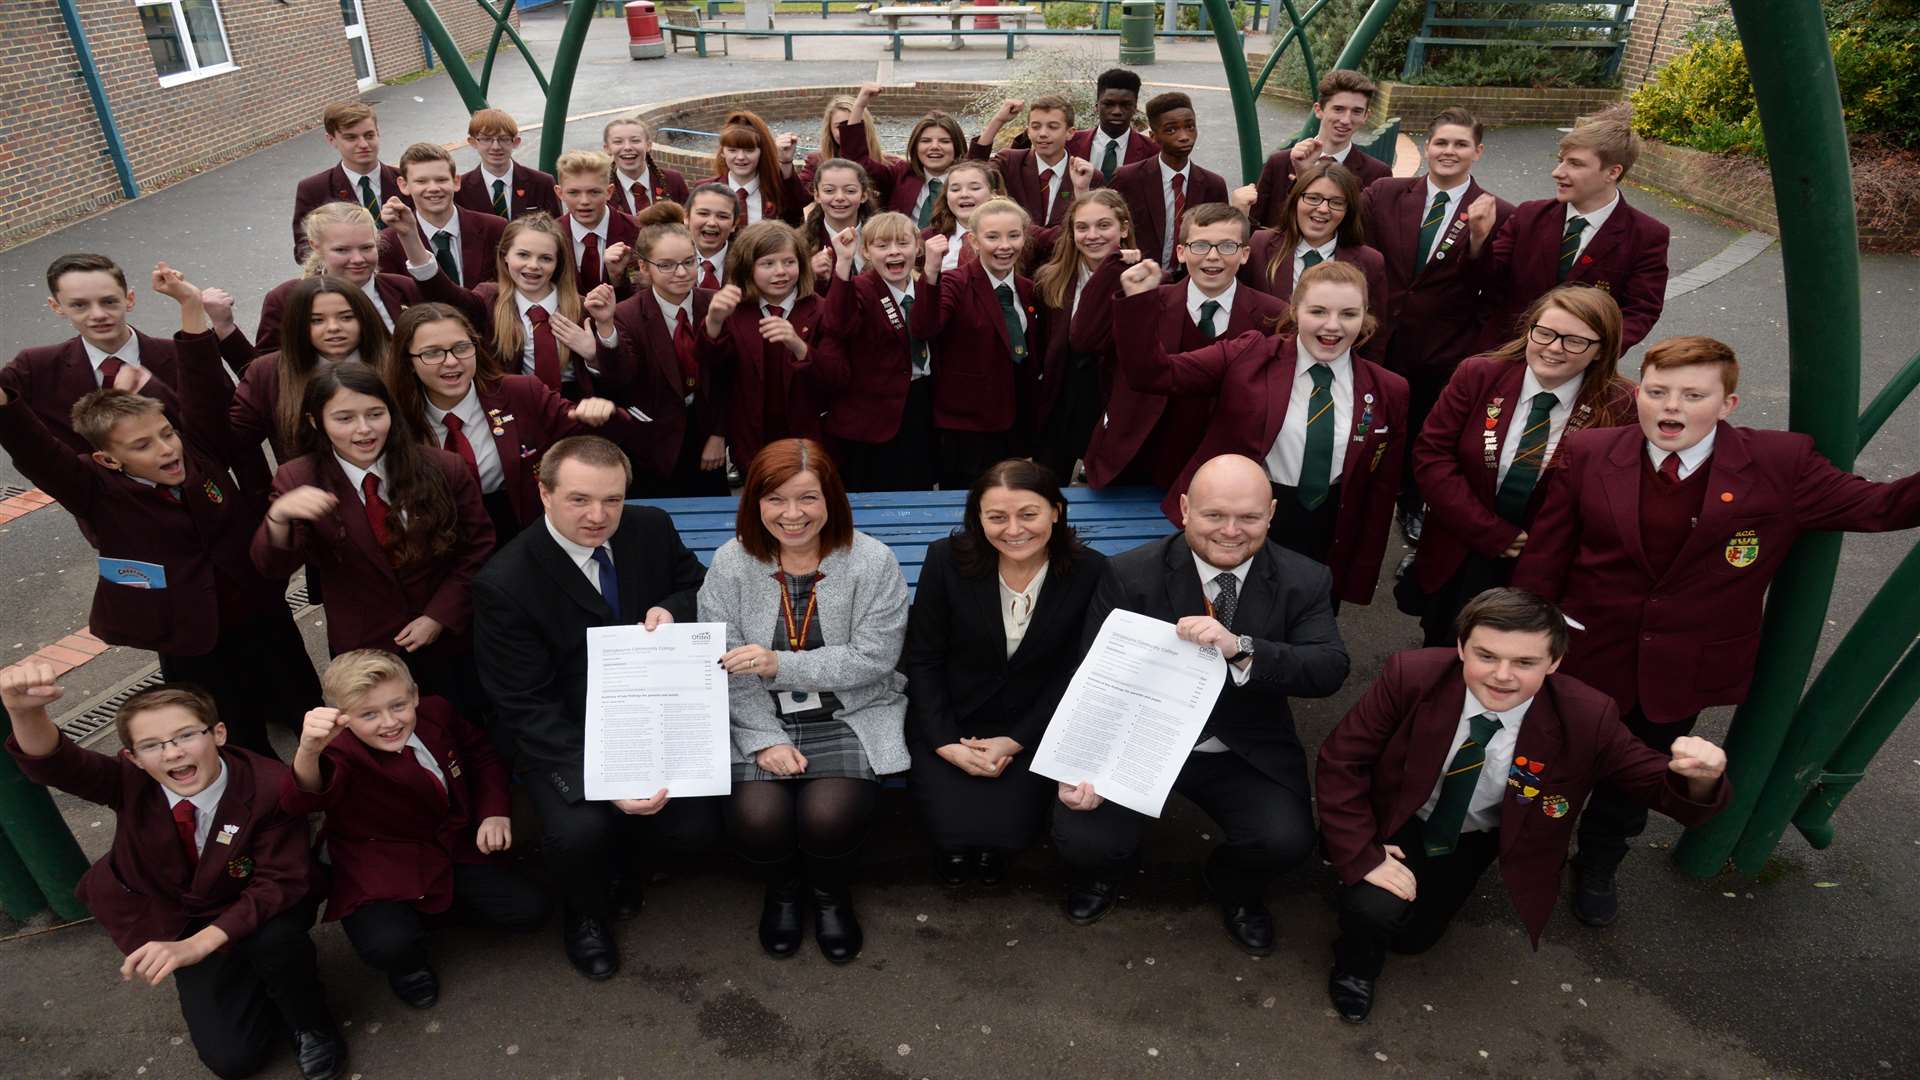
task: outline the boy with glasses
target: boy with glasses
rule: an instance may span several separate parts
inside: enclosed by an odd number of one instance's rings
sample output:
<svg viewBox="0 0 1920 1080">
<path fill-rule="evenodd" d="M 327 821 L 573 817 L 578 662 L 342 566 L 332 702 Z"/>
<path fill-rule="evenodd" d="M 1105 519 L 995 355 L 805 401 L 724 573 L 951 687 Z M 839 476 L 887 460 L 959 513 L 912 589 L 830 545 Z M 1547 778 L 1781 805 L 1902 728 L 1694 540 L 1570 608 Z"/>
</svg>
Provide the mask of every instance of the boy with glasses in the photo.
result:
<svg viewBox="0 0 1920 1080">
<path fill-rule="evenodd" d="M 205 1067 L 223 1079 L 252 1075 L 272 1060 L 274 1044 L 289 1035 L 305 1080 L 327 1080 L 344 1074 L 346 1050 L 327 1007 L 309 934 L 318 901 L 304 820 L 281 812 L 279 802 L 290 775 L 282 764 L 227 745 L 227 731 L 211 698 L 192 688 L 168 685 L 138 693 L 121 706 L 114 723 L 123 749 L 115 756 L 82 749 L 58 729 L 46 710 L 63 695 L 53 664 L 33 659 L 0 671 L 0 698 L 14 729 L 5 746 L 28 779 L 111 809 L 117 818 L 112 848 L 83 877 L 76 893 L 126 957 L 119 974 L 156 986 L 172 975 L 189 1036 Z"/>
<path fill-rule="evenodd" d="M 481 109 L 470 118 L 467 143 L 480 154 L 479 166 L 461 176 L 456 201 L 461 207 L 512 220 L 540 211 L 558 220 L 562 213 L 554 176 L 514 161 L 514 151 L 522 144 L 517 121 L 502 109 Z"/>
</svg>

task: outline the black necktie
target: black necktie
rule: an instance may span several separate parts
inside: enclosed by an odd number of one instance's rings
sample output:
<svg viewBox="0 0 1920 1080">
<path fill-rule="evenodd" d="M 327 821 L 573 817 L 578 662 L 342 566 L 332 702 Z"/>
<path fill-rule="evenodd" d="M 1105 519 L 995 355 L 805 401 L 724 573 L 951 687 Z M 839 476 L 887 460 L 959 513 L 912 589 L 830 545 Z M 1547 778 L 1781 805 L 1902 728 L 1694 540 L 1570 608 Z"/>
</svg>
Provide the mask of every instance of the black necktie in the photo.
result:
<svg viewBox="0 0 1920 1080">
<path fill-rule="evenodd" d="M 492 186 L 492 208 L 496 216 L 507 217 L 509 212 L 509 208 L 505 193 L 506 184 L 504 180 L 495 179 Z"/>
<path fill-rule="evenodd" d="M 1217 587 L 1217 595 L 1213 603 L 1214 617 L 1221 625 L 1230 629 L 1237 610 L 1237 597 L 1238 579 L 1232 572 L 1221 572 L 1212 581 Z"/>
<path fill-rule="evenodd" d="M 432 236 L 431 241 L 436 260 L 451 282 L 461 285 L 461 279 L 459 263 L 452 254 L 451 245 L 453 237 L 450 231 L 441 231 Z"/>
</svg>

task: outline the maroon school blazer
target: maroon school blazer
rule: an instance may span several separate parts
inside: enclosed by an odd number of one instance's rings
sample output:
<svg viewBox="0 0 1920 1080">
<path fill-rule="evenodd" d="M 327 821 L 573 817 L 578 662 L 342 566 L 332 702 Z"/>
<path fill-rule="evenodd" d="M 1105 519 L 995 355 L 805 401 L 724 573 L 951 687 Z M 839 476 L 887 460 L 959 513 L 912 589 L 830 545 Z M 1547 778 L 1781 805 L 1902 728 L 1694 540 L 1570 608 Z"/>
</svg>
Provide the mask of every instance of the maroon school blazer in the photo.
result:
<svg viewBox="0 0 1920 1080">
<path fill-rule="evenodd" d="M 558 221 L 564 213 L 558 196 L 555 179 L 546 172 L 515 162 L 512 172 L 512 190 L 508 197 L 510 220 L 544 212 Z M 454 202 L 461 208 L 491 214 L 493 209 L 491 190 L 481 169 L 477 167 L 461 175 Z"/>
<path fill-rule="evenodd" d="M 1027 368 L 1037 369 L 1045 356 L 1046 327 L 1029 278 L 1014 274 L 1016 298 L 1026 311 L 1027 358 L 1021 365 L 1012 363 L 1011 344 L 1001 306 L 987 273 L 978 262 L 964 261 L 958 268 L 940 273 L 936 290 L 920 278 L 915 282 L 915 303 L 910 323 L 914 336 L 931 343 L 933 362 L 933 419 L 936 427 L 959 431 L 998 432 L 1013 430 L 1017 421 L 1016 379 L 1035 377 Z"/>
<path fill-rule="evenodd" d="M 1479 278 L 1469 270 L 1466 210 L 1486 191 L 1472 179 L 1451 204 L 1435 257 L 1418 270 L 1420 226 L 1427 212 L 1426 176 L 1387 178 L 1374 182 L 1365 192 L 1362 208 L 1368 245 L 1382 256 L 1385 283 L 1383 296 L 1370 296 L 1370 302 L 1383 322 L 1387 367 L 1400 373 L 1427 372 L 1445 374 L 1471 353 L 1480 327 Z M 1513 210 L 1513 205 L 1496 197 L 1495 233 Z"/>
<path fill-rule="evenodd" d="M 1563 283 L 1558 276 L 1559 251 L 1564 232 L 1567 206 L 1551 198 L 1520 203 L 1472 265 L 1482 284 L 1483 322 L 1477 348 L 1489 350 L 1519 335 L 1517 322 L 1534 300 L 1560 284 L 1588 284 L 1608 291 L 1622 309 L 1622 352 L 1646 338 L 1662 313 L 1669 270 L 1667 256 L 1671 231 L 1664 223 L 1629 206 L 1623 196 L 1580 255 Z"/>
<path fill-rule="evenodd" d="M 768 442 L 785 437 L 815 437 L 820 433 L 819 412 L 805 381 L 798 377 L 792 352 L 783 345 L 768 345 L 759 333 L 761 310 L 759 303 L 745 301 L 725 320 L 719 339 L 709 338 L 703 324 L 695 329 L 701 378 L 710 381 L 734 461 L 749 463 Z M 809 295 L 790 301 L 793 309 L 786 315 L 810 350 L 818 346 L 818 322 L 824 309 L 820 299 Z M 774 429 L 764 409 L 770 392 L 785 403 L 785 429 Z"/>
</svg>

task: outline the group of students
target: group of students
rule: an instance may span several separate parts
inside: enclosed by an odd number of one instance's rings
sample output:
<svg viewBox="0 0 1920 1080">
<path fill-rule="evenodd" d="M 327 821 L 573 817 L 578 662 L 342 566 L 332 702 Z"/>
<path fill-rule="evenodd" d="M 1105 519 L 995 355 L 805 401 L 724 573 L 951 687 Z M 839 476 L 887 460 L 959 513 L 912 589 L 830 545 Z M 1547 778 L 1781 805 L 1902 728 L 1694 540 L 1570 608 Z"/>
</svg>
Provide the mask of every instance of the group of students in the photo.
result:
<svg viewBox="0 0 1920 1080">
<path fill-rule="evenodd" d="M 612 922 L 637 911 L 650 853 L 731 843 L 766 879 L 757 940 L 775 958 L 798 953 L 808 912 L 827 960 L 851 962 L 864 944 L 850 889 L 882 777 L 908 772 L 946 884 L 995 883 L 1044 826 L 1071 874 L 1065 913 L 1085 925 L 1111 910 L 1152 820 L 1026 768 L 1085 645 L 1115 607 L 1164 619 L 1223 656 L 1231 674 L 1175 787 L 1222 828 L 1204 875 L 1232 941 L 1257 956 L 1275 948 L 1267 881 L 1321 846 L 1342 884 L 1329 996 L 1345 1020 L 1366 1019 L 1386 950 L 1430 947 L 1495 858 L 1536 941 L 1579 821 L 1573 912 L 1591 926 L 1616 919 L 1615 871 L 1651 805 L 1691 823 L 1725 801 L 1724 755 L 1689 732 L 1702 708 L 1741 701 L 1752 673 L 1764 588 L 1800 531 L 1920 525 L 1920 480 L 1876 484 L 1834 469 L 1800 436 L 1731 426 L 1739 364 L 1719 341 L 1674 337 L 1647 350 L 1637 388 L 1615 369 L 1660 312 L 1666 230 L 1618 197 L 1635 145 L 1623 127 L 1588 126 L 1562 140 L 1556 198 L 1511 208 L 1475 184 L 1480 126 L 1452 108 L 1429 127 L 1425 176 L 1396 180 L 1354 146 L 1373 88 L 1352 71 L 1322 81 L 1321 135 L 1275 154 L 1258 185 L 1236 191 L 1189 161 L 1196 117 L 1182 94 L 1147 102 L 1149 136 L 1132 130 L 1138 77 L 1102 75 L 1099 127 L 1075 133 L 1065 98 L 1006 103 L 975 142 L 937 112 L 915 125 L 904 161 L 870 149 L 872 85 L 828 105 L 817 155 L 742 112 L 724 127 L 713 178 L 691 185 L 652 163 L 646 125 L 618 120 L 548 177 L 511 161 L 518 132 L 501 112 L 472 118 L 481 166 L 465 176 L 431 143 L 382 166 L 370 109 L 336 105 L 325 120 L 341 164 L 300 184 L 295 248 L 308 273 L 270 291 L 252 341 L 232 323 L 233 298 L 158 264 L 150 288 L 180 307 L 170 341 L 128 326 L 135 293 L 111 259 L 73 254 L 48 268 L 49 305 L 80 333 L 0 369 L 0 441 L 21 471 L 74 514 L 101 561 L 90 626 L 106 642 L 156 651 L 168 684 L 120 707 L 118 757 L 80 751 L 48 719 L 55 675 L 33 661 L 0 672 L 15 756 L 29 776 L 117 810 L 115 845 L 80 890 L 140 978 L 173 978 L 200 1057 L 222 1077 L 252 1072 L 289 1030 L 310 1078 L 345 1067 L 307 937 L 320 904 L 409 1005 L 438 1000 L 427 930 L 453 910 L 508 928 L 542 923 L 547 894 L 507 865 L 514 780 L 537 816 L 570 963 L 593 979 L 618 971 Z M 586 801 L 582 773 L 589 627 L 699 620 L 726 624 L 734 770 L 728 798 Z M 1336 612 L 1373 595 L 1397 503 L 1420 546 L 1397 591 L 1429 648 L 1395 656 L 1321 748 L 1313 787 L 1287 699 L 1335 694 L 1350 674 Z M 848 490 L 966 488 L 962 527 L 929 548 L 913 598 L 891 550 L 853 527 Z M 1108 559 L 1075 537 L 1061 490 L 1083 464 L 1090 484 L 1158 483 L 1178 533 Z M 734 536 L 704 568 L 648 496 L 729 493 L 728 458 L 744 473 Z M 300 567 L 326 618 L 330 664 L 317 676 L 280 594 Z M 267 726 L 302 720 L 291 768 L 277 761 Z M 1026 146 L 991 150 L 1024 107 Z M 318 811 L 326 865 L 314 862 L 304 822 Z"/>
</svg>

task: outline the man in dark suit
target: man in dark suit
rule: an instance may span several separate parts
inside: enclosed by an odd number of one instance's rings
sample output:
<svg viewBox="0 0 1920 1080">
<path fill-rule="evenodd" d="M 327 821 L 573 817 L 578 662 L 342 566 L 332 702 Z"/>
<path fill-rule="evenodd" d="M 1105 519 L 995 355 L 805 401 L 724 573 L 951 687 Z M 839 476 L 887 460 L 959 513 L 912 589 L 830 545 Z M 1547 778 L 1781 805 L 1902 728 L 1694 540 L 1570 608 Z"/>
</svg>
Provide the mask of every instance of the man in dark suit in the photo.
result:
<svg viewBox="0 0 1920 1080">
<path fill-rule="evenodd" d="M 1479 324 L 1479 280 L 1467 271 L 1468 208 L 1486 199 L 1494 208 L 1495 229 L 1512 213 L 1513 207 L 1480 187 L 1471 174 L 1483 151 L 1483 125 L 1466 110 L 1450 106 L 1430 120 L 1425 143 L 1427 170 L 1423 176 L 1379 179 L 1365 189 L 1362 205 L 1366 239 L 1383 256 L 1386 281 L 1385 297 L 1371 298 L 1387 337 L 1384 365 L 1409 380 L 1409 431 L 1417 434 L 1458 364 L 1472 353 Z M 1401 496 L 1402 526 L 1412 544 L 1420 541 L 1420 495 L 1408 468 Z"/>
<path fill-rule="evenodd" d="M 413 200 L 418 237 L 450 282 L 470 290 L 496 280 L 498 248 L 507 220 L 486 212 L 458 208 L 455 203 L 456 171 L 451 155 L 436 143 L 416 143 L 406 149 L 399 160 L 401 190 Z M 402 274 L 408 270 L 408 254 L 390 233 L 381 247 L 380 266 L 381 273 Z"/>
<path fill-rule="evenodd" d="M 1314 843 L 1305 759 L 1286 700 L 1292 696 L 1325 697 L 1340 689 L 1350 663 L 1330 606 L 1331 577 L 1325 567 L 1265 539 L 1275 508 L 1263 466 L 1249 458 L 1228 454 L 1201 466 L 1181 501 L 1185 531 L 1112 558 L 1088 608 L 1083 638 L 1089 647 L 1110 612 L 1118 608 L 1177 623 L 1180 637 L 1219 649 L 1230 675 L 1174 788 L 1218 822 L 1226 837 L 1210 856 L 1204 873 L 1233 940 L 1252 955 L 1268 955 L 1275 933 L 1263 896 L 1269 878 L 1306 858 Z M 1089 783 L 1061 786 L 1051 825 L 1055 846 L 1076 876 L 1067 900 L 1067 916 L 1078 925 L 1093 923 L 1112 908 L 1120 875 L 1131 871 L 1151 818 L 1102 800 Z"/>
<path fill-rule="evenodd" d="M 1620 306 L 1623 317 L 1622 351 L 1629 350 L 1647 337 L 1664 308 L 1670 231 L 1664 223 L 1629 206 L 1618 188 L 1639 155 L 1640 142 L 1623 117 L 1608 117 L 1580 126 L 1561 138 L 1558 163 L 1552 173 L 1556 188 L 1555 198 L 1523 202 L 1504 223 L 1498 223 L 1493 205 L 1469 206 L 1470 245 L 1474 271 L 1481 281 L 1484 319 L 1477 347 L 1487 350 L 1519 336 L 1518 319 L 1534 300 L 1558 284 L 1585 283 L 1607 290 Z"/>
<path fill-rule="evenodd" d="M 1185 93 L 1171 92 L 1155 96 L 1147 105 L 1150 128 L 1160 153 L 1154 158 L 1124 166 L 1111 179 L 1111 186 L 1125 199 L 1131 215 L 1136 244 L 1144 256 L 1172 267 L 1181 223 L 1188 208 L 1228 201 L 1225 178 L 1189 161 L 1197 139 L 1197 117 L 1190 98 Z"/>
<path fill-rule="evenodd" d="M 1456 649 L 1433 648 L 1398 653 L 1321 746 L 1315 781 L 1326 854 L 1340 880 L 1340 930 L 1328 991 L 1336 1009 L 1350 1024 L 1367 1020 L 1387 951 L 1420 954 L 1438 941 L 1489 865 L 1498 859 L 1506 889 L 1535 946 L 1551 912 L 1575 819 L 1589 791 L 1604 781 L 1690 826 L 1714 816 L 1729 796 L 1723 751 L 1704 739 L 1682 736 L 1660 750 L 1643 745 L 1622 725 L 1614 702 L 1569 675 L 1555 675 L 1567 647 L 1568 627 L 1556 608 L 1528 592 L 1493 588 L 1471 601 L 1460 614 Z"/>
<path fill-rule="evenodd" d="M 1562 439 L 1545 497 L 1514 572 L 1512 584 L 1558 602 L 1579 633 L 1567 657 L 1566 671 L 1614 698 L 1629 730 L 1658 751 L 1691 730 L 1701 709 L 1745 701 L 1761 637 L 1763 595 L 1800 534 L 1815 530 L 1886 531 L 1920 527 L 1920 475 L 1880 484 L 1839 470 L 1803 434 L 1731 426 L 1724 421 L 1737 405 L 1738 362 L 1731 348 L 1708 337 L 1675 337 L 1649 348 L 1641 370 L 1638 426 L 1581 431 Z M 1581 821 L 1573 913 L 1589 926 L 1609 926 L 1618 916 L 1614 872 L 1645 825 L 1645 811 L 1617 790 L 1602 785 Z"/>
<path fill-rule="evenodd" d="M 618 953 L 608 923 L 614 908 L 612 865 L 626 859 L 636 817 L 652 818 L 670 846 L 691 848 L 709 843 L 719 830 L 715 800 L 670 801 L 665 788 L 648 800 L 585 801 L 583 774 L 588 629 L 596 626 L 644 624 L 650 628 L 695 616 L 704 567 L 681 542 L 668 516 L 654 508 L 622 505 L 632 471 L 625 455 L 614 444 L 596 436 L 576 436 L 554 443 L 541 462 L 540 492 L 545 511 L 543 523 L 523 530 L 474 580 L 475 656 L 504 737 L 511 740 L 514 765 L 543 822 L 542 848 L 564 899 L 563 939 L 570 962 L 588 978 L 609 979 L 618 969 Z M 640 874 L 631 867 L 623 877 L 622 907 L 637 910 Z"/>
<path fill-rule="evenodd" d="M 400 189 L 398 170 L 379 161 L 379 126 L 372 106 L 358 101 L 330 104 L 323 114 L 323 125 L 327 141 L 339 155 L 339 161 L 327 169 L 301 180 L 296 187 L 292 224 L 295 263 L 304 263 L 309 250 L 303 225 L 307 214 L 320 205 L 335 201 L 363 204 L 378 222 L 381 208 L 389 197 L 407 198 Z"/>
<path fill-rule="evenodd" d="M 1285 146 L 1268 157 L 1254 186 L 1256 194 L 1249 213 L 1257 227 L 1280 228 L 1286 200 L 1299 172 L 1316 161 L 1331 159 L 1355 174 L 1363 191 L 1374 182 L 1392 176 L 1392 163 L 1375 157 L 1352 143 L 1366 124 L 1377 86 L 1356 70 L 1336 69 L 1327 72 L 1319 82 L 1313 112 L 1320 125 L 1316 134 Z"/>
<path fill-rule="evenodd" d="M 1160 150 L 1154 140 L 1131 127 L 1137 110 L 1141 81 L 1137 74 L 1125 68 L 1113 68 L 1101 73 L 1096 80 L 1096 110 L 1099 122 L 1095 127 L 1074 131 L 1067 141 L 1068 155 L 1088 160 L 1097 168 L 1105 181 L 1111 182 L 1120 167 L 1155 157 Z"/>
</svg>

